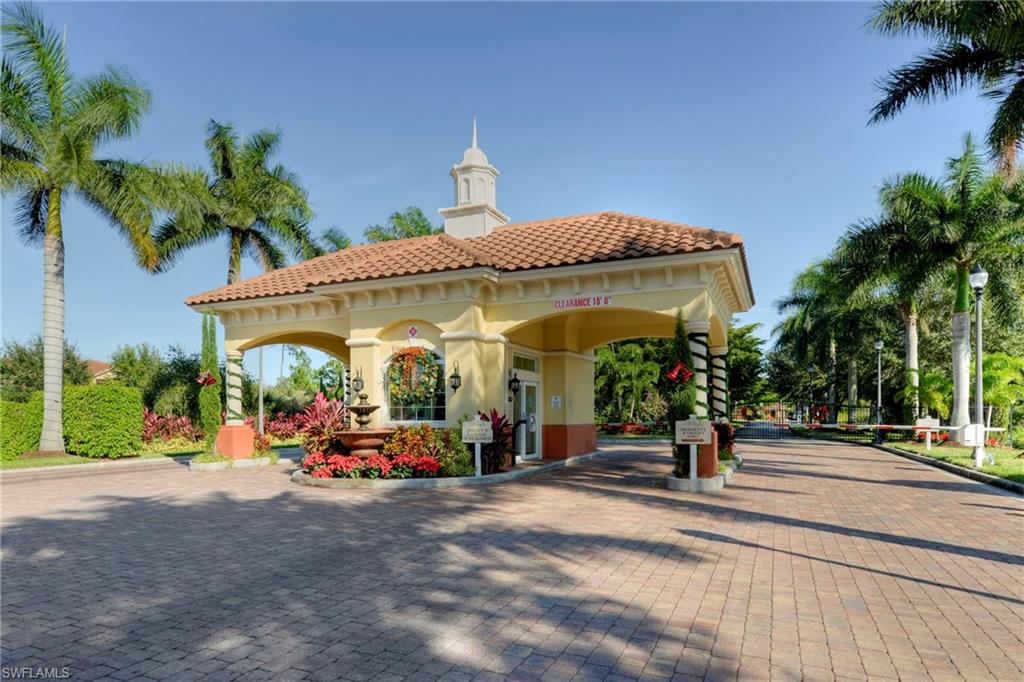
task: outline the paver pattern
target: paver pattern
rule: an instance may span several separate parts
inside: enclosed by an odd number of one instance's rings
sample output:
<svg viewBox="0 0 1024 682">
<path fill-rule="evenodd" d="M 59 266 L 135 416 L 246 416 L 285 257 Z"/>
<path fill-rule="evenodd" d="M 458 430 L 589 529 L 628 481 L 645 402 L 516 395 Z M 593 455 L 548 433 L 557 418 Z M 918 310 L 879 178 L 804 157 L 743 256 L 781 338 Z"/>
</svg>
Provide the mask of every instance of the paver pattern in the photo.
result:
<svg viewBox="0 0 1024 682">
<path fill-rule="evenodd" d="M 5 667 L 68 667 L 74 679 L 550 680 L 647 679 L 1023 679 L 1024 675 L 1024 499 L 858 445 L 776 442 L 742 444 L 747 463 L 722 493 L 699 495 L 670 492 L 658 486 L 670 463 L 664 446 L 625 445 L 590 463 L 504 485 L 438 490 L 324 490 L 292 485 L 284 468 L 201 473 L 181 469 L 3 479 L 2 652 Z"/>
</svg>

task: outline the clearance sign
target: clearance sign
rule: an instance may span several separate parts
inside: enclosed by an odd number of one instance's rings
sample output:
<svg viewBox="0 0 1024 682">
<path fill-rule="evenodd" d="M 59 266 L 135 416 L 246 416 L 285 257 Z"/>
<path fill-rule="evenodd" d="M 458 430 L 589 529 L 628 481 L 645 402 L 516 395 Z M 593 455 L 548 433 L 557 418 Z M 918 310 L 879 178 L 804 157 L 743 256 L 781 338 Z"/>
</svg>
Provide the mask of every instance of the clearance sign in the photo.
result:
<svg viewBox="0 0 1024 682">
<path fill-rule="evenodd" d="M 611 305 L 612 297 L 608 295 L 600 295 L 598 296 L 584 296 L 556 299 L 553 301 L 555 310 L 587 309 L 590 308 L 605 307 Z"/>
</svg>

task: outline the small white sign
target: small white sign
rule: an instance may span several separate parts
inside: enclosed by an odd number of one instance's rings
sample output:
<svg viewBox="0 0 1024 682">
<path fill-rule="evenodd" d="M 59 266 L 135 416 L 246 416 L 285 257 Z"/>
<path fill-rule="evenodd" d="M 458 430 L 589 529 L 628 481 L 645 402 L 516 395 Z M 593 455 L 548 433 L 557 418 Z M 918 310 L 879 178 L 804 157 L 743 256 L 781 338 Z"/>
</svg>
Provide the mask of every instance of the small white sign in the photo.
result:
<svg viewBox="0 0 1024 682">
<path fill-rule="evenodd" d="M 536 432 L 537 427 L 535 414 L 530 414 L 528 420 L 528 424 L 529 432 Z"/>
<path fill-rule="evenodd" d="M 985 437 L 985 429 L 984 425 L 976 424 L 968 424 L 960 428 L 960 436 L 957 440 L 966 446 L 974 447 L 984 445 Z"/>
<path fill-rule="evenodd" d="M 701 419 L 691 418 L 691 419 L 675 421 L 675 444 L 711 444 L 711 432 L 712 426 L 710 421 Z"/>
<path fill-rule="evenodd" d="M 551 395 L 551 409 L 561 409 L 562 405 L 562 395 Z"/>
<path fill-rule="evenodd" d="M 922 429 L 936 429 L 940 427 L 940 419 L 927 417 L 925 418 L 920 418 L 915 421 L 915 427 Z"/>
<path fill-rule="evenodd" d="M 462 439 L 464 443 L 493 443 L 493 432 L 490 422 L 485 421 L 479 420 L 465 421 L 462 424 Z"/>
</svg>

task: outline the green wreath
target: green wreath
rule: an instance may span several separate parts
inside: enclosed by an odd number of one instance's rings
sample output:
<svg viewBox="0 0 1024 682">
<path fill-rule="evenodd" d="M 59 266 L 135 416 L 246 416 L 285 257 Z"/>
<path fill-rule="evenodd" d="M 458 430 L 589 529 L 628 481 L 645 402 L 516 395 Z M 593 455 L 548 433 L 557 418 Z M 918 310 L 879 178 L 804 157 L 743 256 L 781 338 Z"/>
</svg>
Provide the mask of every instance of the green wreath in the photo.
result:
<svg viewBox="0 0 1024 682">
<path fill-rule="evenodd" d="M 430 403 L 435 393 L 441 370 L 433 353 L 421 347 L 412 347 L 396 352 L 389 364 L 387 373 L 390 398 L 401 404 L 422 406 Z"/>
</svg>

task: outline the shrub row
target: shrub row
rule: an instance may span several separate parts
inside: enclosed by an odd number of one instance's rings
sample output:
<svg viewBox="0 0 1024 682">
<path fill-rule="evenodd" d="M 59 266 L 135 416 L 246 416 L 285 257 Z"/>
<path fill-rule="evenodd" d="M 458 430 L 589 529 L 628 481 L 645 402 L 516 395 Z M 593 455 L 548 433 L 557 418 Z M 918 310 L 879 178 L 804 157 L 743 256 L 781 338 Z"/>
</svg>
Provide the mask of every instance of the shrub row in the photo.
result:
<svg viewBox="0 0 1024 682">
<path fill-rule="evenodd" d="M 68 452 L 82 456 L 116 458 L 135 455 L 142 447 L 143 405 L 141 395 L 137 389 L 111 383 L 105 384 L 66 387 L 64 391 L 63 412 L 63 425 L 65 445 Z M 0 459 L 15 459 L 24 452 L 38 449 L 43 409 L 42 394 L 36 394 L 26 403 L 0 403 Z"/>
</svg>

